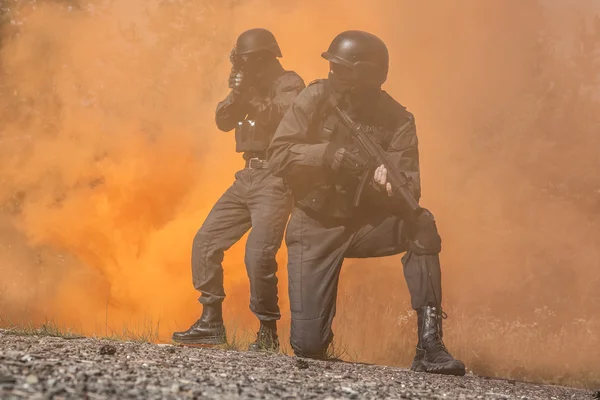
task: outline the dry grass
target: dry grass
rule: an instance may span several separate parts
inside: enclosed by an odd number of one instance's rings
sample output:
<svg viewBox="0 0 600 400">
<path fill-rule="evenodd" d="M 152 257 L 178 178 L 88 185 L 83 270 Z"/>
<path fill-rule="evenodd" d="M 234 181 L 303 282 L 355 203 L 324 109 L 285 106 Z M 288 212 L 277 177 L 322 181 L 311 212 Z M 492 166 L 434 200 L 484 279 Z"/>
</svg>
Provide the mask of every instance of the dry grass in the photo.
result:
<svg viewBox="0 0 600 400">
<path fill-rule="evenodd" d="M 255 339 L 254 334 L 248 329 L 241 328 L 237 323 L 231 323 L 227 327 L 227 334 L 226 343 L 223 345 L 217 346 L 217 348 L 221 348 L 227 350 L 239 351 L 246 350 L 251 342 Z"/>
<path fill-rule="evenodd" d="M 133 327 L 125 326 L 118 330 L 109 328 L 109 333 L 105 338 L 110 340 L 121 341 L 130 341 L 142 343 L 158 343 L 160 323 L 158 321 L 155 325 L 149 321 L 148 322 Z"/>
<path fill-rule="evenodd" d="M 520 381 L 545 383 L 593 389 L 600 389 L 600 371 L 598 367 L 600 335 L 600 319 L 594 315 L 584 318 L 574 316 L 570 319 L 557 316 L 552 309 L 543 306 L 530 312 L 524 312 L 517 318 L 496 315 L 489 309 L 459 306 L 450 304 L 445 310 L 450 316 L 444 323 L 444 341 L 453 355 L 464 361 L 468 369 L 477 375 L 513 379 Z M 351 358 L 343 354 L 342 359 L 386 365 L 409 367 L 414 356 L 417 339 L 416 313 L 412 310 L 405 294 L 391 294 L 383 304 L 380 297 L 367 295 L 368 287 L 363 289 L 353 286 L 347 286 L 340 294 L 341 305 L 334 326 L 335 334 L 345 338 L 345 348 L 355 355 Z"/>
<path fill-rule="evenodd" d="M 9 334 L 25 336 L 58 337 L 68 339 L 77 339 L 86 337 L 81 329 L 61 325 L 52 320 L 46 320 L 45 323 L 37 325 L 27 321 L 13 321 L 0 317 L 0 328 L 4 329 L 5 333 Z M 158 341 L 159 323 L 154 324 L 149 321 L 119 329 L 114 329 L 107 326 L 105 334 L 93 334 L 92 337 L 125 342 L 125 341 L 143 343 L 154 343 Z"/>
<path fill-rule="evenodd" d="M 0 317 L 0 327 L 4 329 L 4 333 L 21 336 L 59 337 L 66 339 L 74 339 L 83 338 L 84 336 L 78 331 L 68 327 L 61 326 L 57 323 L 51 320 L 47 320 L 44 324 L 37 326 L 29 322 L 15 322 L 6 320 Z"/>
</svg>

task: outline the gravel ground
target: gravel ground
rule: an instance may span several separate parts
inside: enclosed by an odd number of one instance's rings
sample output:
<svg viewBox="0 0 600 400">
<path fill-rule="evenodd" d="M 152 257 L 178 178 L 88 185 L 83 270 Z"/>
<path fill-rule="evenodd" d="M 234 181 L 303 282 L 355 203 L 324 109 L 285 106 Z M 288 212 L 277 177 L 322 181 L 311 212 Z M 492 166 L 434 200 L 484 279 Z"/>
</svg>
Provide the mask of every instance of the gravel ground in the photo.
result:
<svg viewBox="0 0 600 400">
<path fill-rule="evenodd" d="M 378 399 L 383 398 L 406 399 L 563 399 L 592 400 L 596 395 L 591 392 L 569 388 L 529 384 L 470 376 L 462 377 L 446 377 L 412 372 L 398 368 L 339 362 L 306 361 L 282 355 L 218 350 L 214 349 L 117 342 L 93 339 L 66 339 L 50 337 L 19 336 L 0 331 L 0 399 L 104 399 L 113 398 L 158 399 L 219 398 L 226 399 L 249 398 L 272 399 L 298 398 L 315 399 Z"/>
</svg>

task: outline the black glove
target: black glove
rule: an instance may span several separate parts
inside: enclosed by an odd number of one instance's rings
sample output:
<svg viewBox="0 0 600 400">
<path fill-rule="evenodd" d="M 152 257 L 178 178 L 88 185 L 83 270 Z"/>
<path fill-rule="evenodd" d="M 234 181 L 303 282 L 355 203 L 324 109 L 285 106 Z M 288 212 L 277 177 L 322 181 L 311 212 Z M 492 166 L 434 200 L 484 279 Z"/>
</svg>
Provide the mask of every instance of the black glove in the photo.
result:
<svg viewBox="0 0 600 400">
<path fill-rule="evenodd" d="M 232 68 L 229 78 L 228 84 L 230 89 L 239 94 L 246 89 L 246 81 L 243 72 L 238 71 L 234 68 Z"/>
<path fill-rule="evenodd" d="M 324 163 L 334 171 L 338 171 L 343 170 L 353 175 L 361 175 L 367 166 L 368 164 L 364 158 L 360 156 L 357 149 L 347 149 L 335 143 L 330 142 L 326 147 L 324 157 Z"/>
<path fill-rule="evenodd" d="M 245 88 L 247 80 L 244 73 L 242 72 L 239 58 L 236 51 L 235 46 L 230 53 L 230 61 L 232 65 L 231 71 L 229 76 L 228 83 L 229 88 L 233 90 L 235 94 L 240 94 Z"/>
</svg>

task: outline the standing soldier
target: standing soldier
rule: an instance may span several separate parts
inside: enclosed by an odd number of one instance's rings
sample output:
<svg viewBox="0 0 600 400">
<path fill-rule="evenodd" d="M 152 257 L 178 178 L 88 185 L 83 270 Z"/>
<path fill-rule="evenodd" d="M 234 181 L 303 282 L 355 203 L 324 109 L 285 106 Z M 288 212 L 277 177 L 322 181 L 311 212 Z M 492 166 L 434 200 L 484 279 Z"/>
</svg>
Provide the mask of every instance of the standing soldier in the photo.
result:
<svg viewBox="0 0 600 400">
<path fill-rule="evenodd" d="M 291 344 L 296 355 L 301 357 L 324 358 L 334 335 L 331 328 L 335 312 L 339 274 L 344 258 L 363 258 L 387 256 L 406 252 L 402 259 L 405 277 L 418 318 L 418 342 L 412 370 L 443 374 L 464 375 L 465 365 L 451 356 L 442 340 L 441 277 L 439 258 L 441 243 L 432 214 L 425 210 L 418 219 L 410 218 L 387 179 L 387 171 L 384 166 L 368 166 L 367 159 L 333 109 L 336 103 L 381 146 L 394 168 L 403 172 L 408 179 L 408 188 L 416 200 L 420 198 L 420 180 L 417 138 L 413 115 L 380 88 L 388 76 L 388 49 L 378 37 L 363 31 L 346 31 L 337 36 L 322 56 L 330 62 L 329 77 L 312 83 L 297 97 L 282 121 L 269 147 L 269 167 L 275 176 L 282 176 L 291 186 L 295 204 L 287 229 L 289 292 L 292 317 Z M 354 202 L 360 178 L 368 170 L 368 182 L 358 207 Z"/>
<path fill-rule="evenodd" d="M 245 168 L 235 174 L 235 181 L 216 203 L 194 239 L 192 253 L 192 271 L 194 287 L 202 294 L 199 300 L 203 307 L 202 316 L 187 331 L 174 333 L 172 338 L 176 342 L 188 344 L 220 344 L 225 342 L 225 329 L 222 316 L 222 303 L 225 298 L 222 263 L 224 252 L 234 244 L 251 228 L 246 245 L 245 262 L 250 283 L 250 308 L 260 321 L 260 327 L 256 341 L 250 346 L 251 350 L 279 350 L 276 322 L 281 317 L 278 305 L 276 254 L 281 244 L 292 205 L 292 198 L 282 179 L 271 174 L 267 168 L 266 149 L 281 119 L 298 93 L 304 89 L 305 85 L 301 77 L 294 72 L 284 70 L 277 58 L 283 56 L 273 34 L 266 29 L 251 29 L 240 34 L 230 57 L 233 65 L 229 80 L 230 94 L 216 108 L 216 123 L 219 129 L 226 132 L 235 129 L 236 151 L 242 153 L 245 161 Z"/>
</svg>

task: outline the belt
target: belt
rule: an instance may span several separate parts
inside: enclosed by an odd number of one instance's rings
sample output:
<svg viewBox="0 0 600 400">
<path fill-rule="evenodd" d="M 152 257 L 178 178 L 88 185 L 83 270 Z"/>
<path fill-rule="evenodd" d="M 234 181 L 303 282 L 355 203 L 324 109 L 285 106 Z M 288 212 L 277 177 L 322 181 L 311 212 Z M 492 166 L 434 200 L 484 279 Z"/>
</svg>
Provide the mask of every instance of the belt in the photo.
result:
<svg viewBox="0 0 600 400">
<path fill-rule="evenodd" d="M 243 155 L 243 158 L 247 160 L 251 159 L 252 158 L 256 158 L 264 160 L 266 159 L 266 151 L 245 151 Z"/>
<path fill-rule="evenodd" d="M 256 157 L 255 158 L 251 158 L 248 160 L 246 160 L 246 163 L 245 168 L 250 169 L 262 169 L 267 168 L 267 161 Z"/>
</svg>

